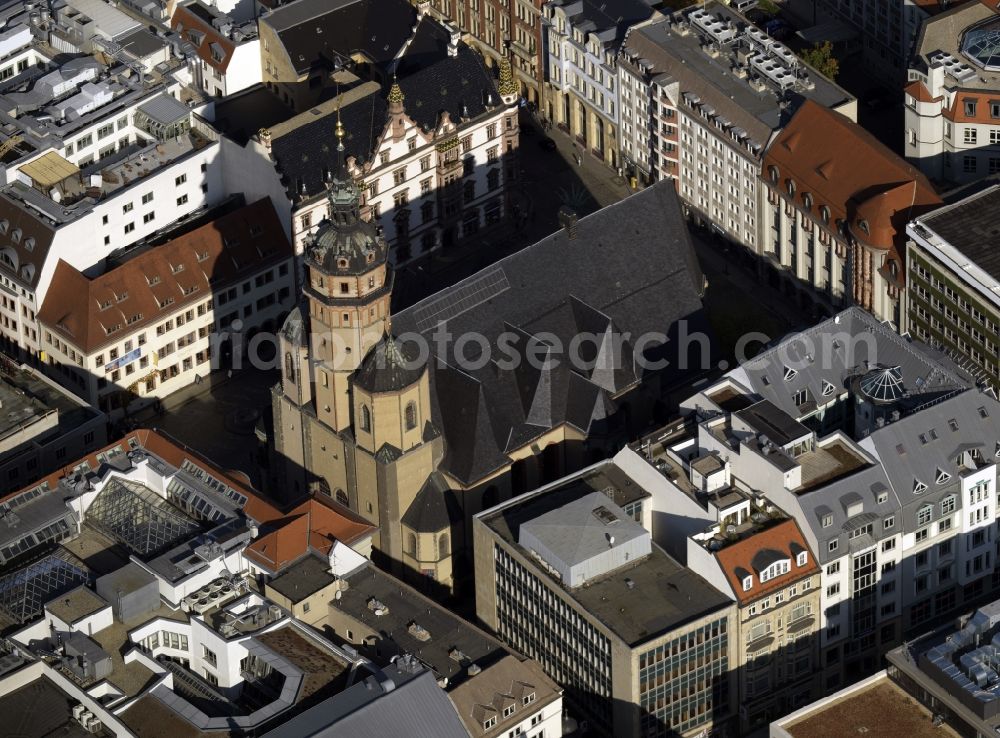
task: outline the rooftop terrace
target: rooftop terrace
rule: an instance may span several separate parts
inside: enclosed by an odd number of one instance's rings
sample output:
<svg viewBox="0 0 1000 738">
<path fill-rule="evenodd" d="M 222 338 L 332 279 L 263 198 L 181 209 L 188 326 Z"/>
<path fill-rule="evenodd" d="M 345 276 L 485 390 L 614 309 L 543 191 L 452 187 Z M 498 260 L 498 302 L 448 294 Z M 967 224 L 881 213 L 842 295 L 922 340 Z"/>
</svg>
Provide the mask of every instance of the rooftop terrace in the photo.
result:
<svg viewBox="0 0 1000 738">
<path fill-rule="evenodd" d="M 75 172 L 51 185 L 44 181 L 36 183 L 26 175 L 27 182 L 19 180 L 8 186 L 4 192 L 6 196 L 60 225 L 70 222 L 90 211 L 100 201 L 139 182 L 163 168 L 211 144 L 215 138 L 206 125 L 161 141 L 148 141 L 132 145 L 107 158 Z M 66 174 L 72 170 L 62 167 Z M 50 152 L 49 157 L 60 157 Z M 53 191 L 58 191 L 58 196 L 53 196 Z"/>
</svg>

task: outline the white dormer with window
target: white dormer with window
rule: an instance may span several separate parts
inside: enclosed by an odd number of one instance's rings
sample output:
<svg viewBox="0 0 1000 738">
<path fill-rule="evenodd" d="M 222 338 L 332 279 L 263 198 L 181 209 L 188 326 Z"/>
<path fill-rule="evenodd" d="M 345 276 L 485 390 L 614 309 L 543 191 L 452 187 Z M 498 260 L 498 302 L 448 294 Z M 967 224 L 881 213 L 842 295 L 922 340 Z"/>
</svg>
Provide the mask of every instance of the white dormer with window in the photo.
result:
<svg viewBox="0 0 1000 738">
<path fill-rule="evenodd" d="M 808 552 L 802 551 L 797 554 L 796 559 L 796 563 L 798 567 L 803 567 L 807 565 L 808 561 Z"/>
<path fill-rule="evenodd" d="M 744 592 L 749 591 L 752 587 L 752 576 L 748 575 L 743 578 L 742 583 L 742 587 Z"/>
<path fill-rule="evenodd" d="M 936 484 L 941 485 L 947 483 L 951 479 L 951 475 L 947 472 L 937 467 L 936 474 Z"/>
<path fill-rule="evenodd" d="M 786 574 L 790 571 L 790 559 L 780 559 L 770 564 L 762 572 L 761 570 L 758 575 L 762 584 L 774 578 Z"/>
</svg>

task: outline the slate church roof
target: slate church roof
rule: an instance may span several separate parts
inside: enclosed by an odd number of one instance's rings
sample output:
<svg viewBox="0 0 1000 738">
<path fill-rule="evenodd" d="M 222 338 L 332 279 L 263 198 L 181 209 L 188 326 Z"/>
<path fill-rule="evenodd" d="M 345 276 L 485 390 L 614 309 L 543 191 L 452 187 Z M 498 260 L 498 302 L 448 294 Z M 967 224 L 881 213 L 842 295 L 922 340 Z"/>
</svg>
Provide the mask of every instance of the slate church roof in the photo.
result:
<svg viewBox="0 0 1000 738">
<path fill-rule="evenodd" d="M 453 337 L 475 334 L 483 338 L 466 344 L 463 361 L 456 354 L 455 338 L 431 362 L 432 403 L 437 424 L 443 430 L 446 449 L 440 469 L 469 484 L 510 463 L 509 453 L 565 423 L 585 432 L 616 410 L 614 398 L 643 380 L 645 372 L 637 361 L 636 338 L 655 331 L 675 339 L 681 320 L 688 320 L 687 332 L 708 331 L 700 300 L 702 279 L 672 184 L 663 182 L 579 220 L 574 238 L 564 229 L 392 317 L 396 336 L 415 331 L 429 338 L 442 322 Z M 689 376 L 675 356 L 662 374 L 668 383 Z M 570 366 L 572 340 L 581 332 L 593 337 L 581 344 L 579 366 Z M 625 337 L 620 362 L 605 362 L 617 334 Z M 509 362 L 511 356 L 538 356 L 536 361 Z M 561 354 L 552 348 L 555 338 L 564 347 Z M 489 346 L 489 357 L 478 354 Z"/>
</svg>

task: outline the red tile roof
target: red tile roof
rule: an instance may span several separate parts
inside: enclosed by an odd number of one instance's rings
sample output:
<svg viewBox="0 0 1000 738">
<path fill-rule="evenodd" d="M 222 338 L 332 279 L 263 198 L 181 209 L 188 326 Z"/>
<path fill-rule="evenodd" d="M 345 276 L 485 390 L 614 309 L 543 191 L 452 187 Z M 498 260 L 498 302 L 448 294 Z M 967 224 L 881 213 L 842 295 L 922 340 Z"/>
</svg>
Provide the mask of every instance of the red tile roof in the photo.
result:
<svg viewBox="0 0 1000 738">
<path fill-rule="evenodd" d="M 919 80 L 915 80 L 904 88 L 904 91 L 919 102 L 928 103 L 942 100 L 941 96 L 937 97 L 933 97 L 923 82 Z"/>
<path fill-rule="evenodd" d="M 746 537 L 717 551 L 715 555 L 741 606 L 758 599 L 803 578 L 818 573 L 818 565 L 796 522 L 789 519 Z M 772 578 L 763 584 L 760 580 L 754 560 L 763 555 L 768 562 L 783 556 L 791 560 L 789 573 Z M 796 557 L 799 551 L 806 551 L 808 555 L 805 566 L 797 566 Z M 749 591 L 743 591 L 743 577 L 752 576 L 752 585 Z"/>
<path fill-rule="evenodd" d="M 221 74 L 225 73 L 232 58 L 235 44 L 210 23 L 190 9 L 197 5 L 205 6 L 197 2 L 185 5 L 177 5 L 171 20 L 171 30 L 179 34 L 182 39 L 190 43 L 196 50 L 198 57 L 211 68 L 215 69 Z M 221 56 L 220 60 L 216 59 L 212 52 L 213 43 Z M 205 9 L 203 15 L 210 15 L 212 11 Z"/>
<path fill-rule="evenodd" d="M 874 248 L 888 250 L 896 246 L 902 250 L 905 239 L 905 224 L 911 219 L 940 205 L 942 201 L 924 174 L 889 149 L 864 129 L 843 115 L 807 99 L 766 151 L 764 165 L 765 176 L 771 176 L 772 166 L 778 171 L 778 191 L 787 194 L 789 181 L 794 182 L 796 205 L 804 209 L 805 194 L 811 195 L 813 212 L 819 212 L 823 205 L 829 207 L 831 228 L 839 219 L 846 222 L 855 238 Z M 866 221 L 868 233 L 861 226 L 860 221 Z"/>
<path fill-rule="evenodd" d="M 272 523 L 271 529 L 263 533 L 249 545 L 245 553 L 248 558 L 276 573 L 311 550 L 327 556 L 335 541 L 351 545 L 369 536 L 376 530 L 374 526 L 356 516 L 346 508 L 320 494 L 316 494 L 310 499 L 297 506 L 283 518 Z"/>
<path fill-rule="evenodd" d="M 231 212 L 159 246 L 152 247 L 99 276 L 90 279 L 64 261 L 59 261 L 37 318 L 41 324 L 86 354 L 172 315 L 186 305 L 205 300 L 222 287 L 292 257 L 293 252 L 270 198 L 265 198 Z"/>
</svg>

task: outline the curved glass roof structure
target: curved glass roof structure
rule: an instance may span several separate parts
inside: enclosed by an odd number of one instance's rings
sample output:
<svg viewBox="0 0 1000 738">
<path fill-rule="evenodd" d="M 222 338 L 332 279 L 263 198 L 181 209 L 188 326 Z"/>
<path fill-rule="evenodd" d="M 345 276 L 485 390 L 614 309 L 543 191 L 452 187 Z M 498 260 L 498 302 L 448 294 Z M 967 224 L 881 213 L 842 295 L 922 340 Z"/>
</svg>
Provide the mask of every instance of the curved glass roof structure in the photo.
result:
<svg viewBox="0 0 1000 738">
<path fill-rule="evenodd" d="M 870 399 L 882 403 L 895 402 L 904 396 L 905 391 L 899 366 L 883 367 L 873 369 L 864 375 L 860 381 L 860 388 Z"/>
<path fill-rule="evenodd" d="M 1000 70 L 1000 20 L 991 20 L 986 23 L 982 24 L 967 31 L 962 41 L 961 50 L 964 55 L 976 65 L 989 70 Z"/>
</svg>

